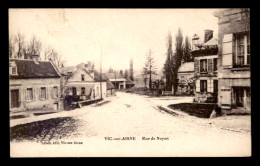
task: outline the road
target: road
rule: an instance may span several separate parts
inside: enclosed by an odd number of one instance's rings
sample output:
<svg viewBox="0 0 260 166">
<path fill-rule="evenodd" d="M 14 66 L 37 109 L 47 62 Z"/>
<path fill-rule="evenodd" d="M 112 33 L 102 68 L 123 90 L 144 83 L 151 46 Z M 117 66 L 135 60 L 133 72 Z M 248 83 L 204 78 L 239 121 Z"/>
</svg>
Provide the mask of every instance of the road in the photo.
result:
<svg viewBox="0 0 260 166">
<path fill-rule="evenodd" d="M 83 107 L 69 112 L 65 112 L 58 114 L 47 115 L 46 117 L 66 118 L 68 119 L 61 119 L 56 122 L 50 122 L 49 128 L 45 128 L 45 132 L 41 131 L 32 136 L 33 138 L 22 138 L 20 142 L 16 141 L 20 139 L 15 138 L 11 143 L 11 148 L 14 156 L 51 156 L 55 157 L 68 156 L 80 157 L 91 156 L 166 156 L 178 157 L 185 156 L 251 156 L 251 133 L 243 133 L 224 130 L 213 126 L 206 120 L 188 116 L 174 116 L 158 109 L 157 105 L 164 105 L 181 102 L 188 102 L 193 99 L 188 97 L 180 98 L 154 98 L 133 94 L 118 92 L 116 97 L 112 97 L 108 102 L 103 104 Z M 21 149 L 30 146 L 25 151 Z M 62 121 L 61 125 L 58 121 Z"/>
</svg>

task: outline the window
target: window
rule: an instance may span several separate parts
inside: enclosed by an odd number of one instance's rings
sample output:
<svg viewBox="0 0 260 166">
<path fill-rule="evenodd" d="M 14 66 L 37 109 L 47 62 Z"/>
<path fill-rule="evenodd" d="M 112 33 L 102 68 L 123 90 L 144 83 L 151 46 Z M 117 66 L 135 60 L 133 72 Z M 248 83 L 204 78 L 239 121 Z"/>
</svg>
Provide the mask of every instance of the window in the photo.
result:
<svg viewBox="0 0 260 166">
<path fill-rule="evenodd" d="M 81 95 L 85 95 L 85 87 L 82 87 L 81 90 Z"/>
<path fill-rule="evenodd" d="M 200 80 L 200 92 L 207 92 L 207 80 Z"/>
<path fill-rule="evenodd" d="M 13 75 L 17 74 L 17 69 L 16 71 L 17 68 L 16 67 L 12 67 L 12 73 Z"/>
<path fill-rule="evenodd" d="M 83 73 L 81 76 L 81 80 L 84 81 L 85 79 L 85 75 Z"/>
<path fill-rule="evenodd" d="M 41 91 L 40 95 L 41 99 L 46 99 L 46 88 L 45 87 L 41 87 Z"/>
<path fill-rule="evenodd" d="M 56 98 L 58 97 L 58 87 L 56 86 L 54 87 L 53 88 L 53 97 Z"/>
<path fill-rule="evenodd" d="M 213 61 L 213 70 L 214 72 L 218 70 L 218 58 L 214 58 Z"/>
<path fill-rule="evenodd" d="M 244 33 L 242 34 L 237 34 L 236 37 L 236 55 L 235 53 L 236 57 L 233 59 L 236 59 L 235 64 L 235 66 L 239 67 L 242 66 L 246 65 L 250 65 L 250 37 L 249 33 L 245 34 Z"/>
<path fill-rule="evenodd" d="M 33 100 L 33 89 L 31 88 L 27 88 L 27 100 L 29 101 Z"/>
<path fill-rule="evenodd" d="M 207 72 L 207 59 L 203 59 L 201 60 L 200 61 L 200 72 Z"/>
</svg>

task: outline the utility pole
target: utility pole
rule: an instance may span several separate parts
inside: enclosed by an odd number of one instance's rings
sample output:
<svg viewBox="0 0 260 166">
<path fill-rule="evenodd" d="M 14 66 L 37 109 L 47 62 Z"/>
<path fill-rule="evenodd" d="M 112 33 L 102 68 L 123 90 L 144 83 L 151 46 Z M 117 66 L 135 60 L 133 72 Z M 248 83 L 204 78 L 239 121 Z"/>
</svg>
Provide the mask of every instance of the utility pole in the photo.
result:
<svg viewBox="0 0 260 166">
<path fill-rule="evenodd" d="M 100 84 L 101 96 L 101 100 L 102 98 L 102 46 L 101 48 L 101 58 L 100 71 Z"/>
</svg>

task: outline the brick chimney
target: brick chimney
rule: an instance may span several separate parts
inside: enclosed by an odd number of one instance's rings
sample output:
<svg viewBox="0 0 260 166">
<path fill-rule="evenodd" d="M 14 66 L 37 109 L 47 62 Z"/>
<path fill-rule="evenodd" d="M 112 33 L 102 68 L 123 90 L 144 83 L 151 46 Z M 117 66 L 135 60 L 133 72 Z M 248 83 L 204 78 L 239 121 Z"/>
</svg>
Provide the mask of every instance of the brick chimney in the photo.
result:
<svg viewBox="0 0 260 166">
<path fill-rule="evenodd" d="M 213 38 L 213 30 L 205 30 L 204 33 L 204 43 L 205 43 L 211 39 Z"/>
<path fill-rule="evenodd" d="M 39 61 L 38 63 L 39 59 L 39 55 L 32 55 L 32 60 L 37 64 L 39 64 Z"/>
</svg>

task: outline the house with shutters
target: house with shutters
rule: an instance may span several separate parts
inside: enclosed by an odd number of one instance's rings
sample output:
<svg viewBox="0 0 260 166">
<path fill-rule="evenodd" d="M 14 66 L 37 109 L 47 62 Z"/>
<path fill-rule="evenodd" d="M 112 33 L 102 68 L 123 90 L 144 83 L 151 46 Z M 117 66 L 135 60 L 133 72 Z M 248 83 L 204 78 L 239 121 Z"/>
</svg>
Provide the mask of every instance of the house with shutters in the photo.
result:
<svg viewBox="0 0 260 166">
<path fill-rule="evenodd" d="M 107 90 L 107 81 L 103 76 L 101 82 L 100 74 L 95 70 L 94 70 L 91 64 L 86 64 L 82 63 L 74 67 L 64 67 L 59 69 L 63 79 L 62 88 L 63 86 L 63 96 L 66 97 L 66 100 L 73 101 L 94 100 L 103 98 L 107 96 L 106 94 Z"/>
<path fill-rule="evenodd" d="M 195 89 L 195 101 L 200 102 L 208 102 L 217 103 L 218 89 L 218 44 L 217 39 L 213 38 L 213 31 L 211 30 L 205 30 L 204 41 L 204 43 L 200 45 L 196 45 L 197 41 L 195 40 L 200 40 L 198 36 L 194 35 L 193 41 L 192 43 L 194 44 L 193 49 L 191 53 L 194 57 L 194 67 Z"/>
<path fill-rule="evenodd" d="M 9 97 L 10 105 L 10 110 L 11 112 L 31 110 L 36 110 L 55 109 L 53 110 L 63 109 L 63 104 L 60 100 L 60 79 L 61 75 L 60 74 L 54 65 L 51 61 L 38 61 L 39 55 L 33 55 L 33 59 L 9 59 L 9 89 L 10 93 Z"/>
<path fill-rule="evenodd" d="M 251 91 L 250 62 L 251 64 L 250 57 L 250 9 L 246 8 L 237 9 L 236 7 L 231 9 L 222 9 L 215 12 L 214 14 L 218 19 L 218 43 L 219 47 L 218 56 L 219 67 L 218 72 L 219 86 L 218 104 L 222 109 L 227 110 L 238 110 L 251 111 Z"/>
<path fill-rule="evenodd" d="M 178 71 L 178 85 L 176 94 L 185 95 L 193 95 L 194 93 L 194 62 L 183 62 L 179 68 Z"/>
</svg>

